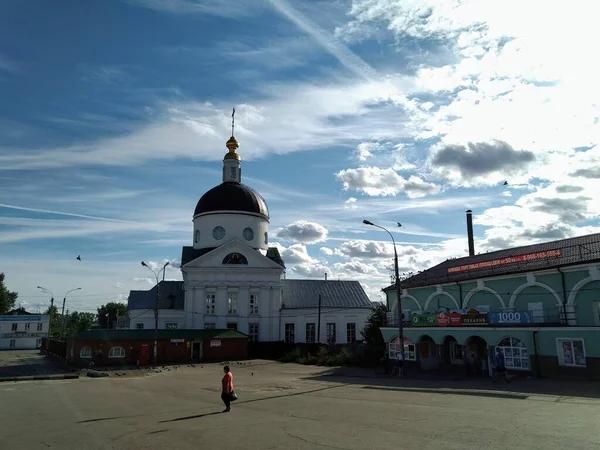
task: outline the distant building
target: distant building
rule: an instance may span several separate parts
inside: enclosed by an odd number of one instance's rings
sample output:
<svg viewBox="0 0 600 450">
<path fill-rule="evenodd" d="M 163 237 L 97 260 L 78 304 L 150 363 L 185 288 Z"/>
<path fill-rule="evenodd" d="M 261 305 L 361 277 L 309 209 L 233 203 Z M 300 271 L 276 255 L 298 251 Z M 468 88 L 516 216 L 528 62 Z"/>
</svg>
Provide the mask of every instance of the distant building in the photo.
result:
<svg viewBox="0 0 600 450">
<path fill-rule="evenodd" d="M 154 330 L 145 329 L 123 330 L 107 330 L 97 329 L 79 333 L 68 340 L 66 356 L 70 363 L 77 366 L 88 366 L 93 362 L 95 366 L 111 366 L 134 365 L 146 366 L 151 364 L 155 337 Z M 159 364 L 192 362 L 197 361 L 232 360 L 248 359 L 248 336 L 234 330 L 167 330 L 163 329 L 158 331 L 158 343 L 157 354 Z"/>
<path fill-rule="evenodd" d="M 405 360 L 409 368 L 412 364 L 420 370 L 458 370 L 481 375 L 482 359 L 492 367 L 497 350 L 503 354 L 507 369 L 514 374 L 585 378 L 600 378 L 600 233 L 475 255 L 470 237 L 470 256 L 449 260 L 401 281 Z M 385 288 L 389 313 L 387 326 L 380 329 L 393 358 L 401 348 L 398 341 L 399 310 L 394 285 Z"/>
<path fill-rule="evenodd" d="M 185 328 L 184 297 L 183 281 L 161 281 L 158 286 L 159 302 L 159 329 L 180 329 Z M 130 291 L 128 299 L 128 320 L 130 329 L 154 329 L 155 325 L 155 309 L 157 298 L 157 286 L 147 291 L 136 290 Z"/>
<path fill-rule="evenodd" d="M 11 311 L 5 315 L 0 315 L 0 350 L 37 349 L 41 347 L 42 343 L 42 338 L 48 337 L 49 329 L 49 316 L 29 313 L 22 308 Z"/>
</svg>

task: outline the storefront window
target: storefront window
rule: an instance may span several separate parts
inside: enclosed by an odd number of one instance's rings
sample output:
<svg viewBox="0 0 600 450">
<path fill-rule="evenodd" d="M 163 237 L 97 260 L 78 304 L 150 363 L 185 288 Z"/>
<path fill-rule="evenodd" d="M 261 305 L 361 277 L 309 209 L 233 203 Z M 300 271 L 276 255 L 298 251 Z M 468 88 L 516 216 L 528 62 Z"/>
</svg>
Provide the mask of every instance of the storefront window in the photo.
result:
<svg viewBox="0 0 600 450">
<path fill-rule="evenodd" d="M 584 343 L 582 339 L 557 339 L 557 353 L 560 366 L 581 367 L 586 367 L 586 357 Z"/>
<path fill-rule="evenodd" d="M 416 361 L 417 357 L 416 345 L 411 343 L 406 343 L 405 341 L 404 348 L 404 352 L 405 360 L 410 361 Z M 389 344 L 388 351 L 389 349 L 389 355 L 390 359 L 396 359 L 397 355 L 400 351 L 400 347 L 398 344 L 398 338 L 394 338 Z"/>
<path fill-rule="evenodd" d="M 496 348 L 500 349 L 504 353 L 505 364 L 507 369 L 518 370 L 530 370 L 530 364 L 528 350 L 525 344 L 520 340 L 513 337 L 507 337 L 499 342 Z"/>
</svg>

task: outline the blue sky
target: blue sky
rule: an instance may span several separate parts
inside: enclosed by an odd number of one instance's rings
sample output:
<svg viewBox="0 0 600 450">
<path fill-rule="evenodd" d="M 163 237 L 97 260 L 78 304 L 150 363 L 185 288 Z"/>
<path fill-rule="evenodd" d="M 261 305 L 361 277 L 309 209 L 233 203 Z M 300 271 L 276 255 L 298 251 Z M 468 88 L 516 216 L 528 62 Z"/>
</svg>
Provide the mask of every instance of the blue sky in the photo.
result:
<svg viewBox="0 0 600 450">
<path fill-rule="evenodd" d="M 538 2 L 502 2 L 502 7 L 467 1 L 323 0 L 212 0 L 105 0 L 101 2 L 3 1 L 0 8 L 0 267 L 25 306 L 47 305 L 47 296 L 35 286 L 48 287 L 59 299 L 69 288 L 83 287 L 68 298 L 72 309 L 91 310 L 108 300 L 125 299 L 129 290 L 151 287 L 141 260 L 174 262 L 166 276 L 175 279 L 182 245 L 191 245 L 193 208 L 204 191 L 219 183 L 232 107 L 236 108 L 236 131 L 243 163 L 243 181 L 263 194 L 271 210 L 271 233 L 289 266 L 289 277 L 321 277 L 326 270 L 333 278 L 360 280 L 373 300 L 387 283 L 393 250 L 385 234 L 361 224 L 364 217 L 393 230 L 397 241 L 402 271 L 419 271 L 446 258 L 466 255 L 464 210 L 474 209 L 477 252 L 598 231 L 600 162 L 600 95 L 595 87 L 600 70 L 591 59 L 593 2 L 581 1 L 578 7 Z M 541 7 L 550 21 L 537 21 Z M 555 24 L 567 31 L 557 36 Z"/>
</svg>

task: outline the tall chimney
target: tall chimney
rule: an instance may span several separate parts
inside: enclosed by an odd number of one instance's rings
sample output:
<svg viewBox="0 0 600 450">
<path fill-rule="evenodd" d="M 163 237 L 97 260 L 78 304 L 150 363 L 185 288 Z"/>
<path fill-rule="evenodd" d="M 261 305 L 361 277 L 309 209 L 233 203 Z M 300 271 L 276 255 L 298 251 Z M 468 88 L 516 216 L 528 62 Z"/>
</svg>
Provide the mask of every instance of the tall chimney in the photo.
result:
<svg viewBox="0 0 600 450">
<path fill-rule="evenodd" d="M 327 281 L 327 274 L 325 271 L 325 281 Z"/>
<path fill-rule="evenodd" d="M 474 256 L 475 254 L 474 245 L 473 228 L 472 215 L 472 211 L 467 209 L 466 214 L 467 226 L 468 242 L 469 252 L 469 256 Z"/>
</svg>

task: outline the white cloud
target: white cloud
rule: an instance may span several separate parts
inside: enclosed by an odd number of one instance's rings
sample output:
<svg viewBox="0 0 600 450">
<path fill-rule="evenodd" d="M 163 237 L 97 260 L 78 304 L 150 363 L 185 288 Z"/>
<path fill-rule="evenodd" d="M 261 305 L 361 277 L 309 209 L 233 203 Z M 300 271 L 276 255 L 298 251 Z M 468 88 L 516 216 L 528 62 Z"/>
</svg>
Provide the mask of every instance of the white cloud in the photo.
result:
<svg viewBox="0 0 600 450">
<path fill-rule="evenodd" d="M 326 247 L 322 247 L 318 250 L 320 250 L 320 252 L 327 256 L 331 256 L 335 253 L 334 252 L 331 248 Z"/>
<path fill-rule="evenodd" d="M 356 206 L 357 200 L 357 199 L 353 197 L 349 197 L 344 203 L 346 209 L 348 209 L 352 210 L 357 209 L 357 204 Z"/>
<path fill-rule="evenodd" d="M 277 236 L 281 238 L 303 243 L 310 244 L 324 241 L 327 239 L 328 231 L 327 229 L 318 223 L 299 220 L 277 231 Z"/>
<path fill-rule="evenodd" d="M 344 190 L 356 190 L 370 196 L 381 196 L 396 195 L 402 191 L 410 198 L 417 198 L 432 194 L 438 193 L 440 188 L 432 183 L 427 182 L 416 176 L 412 175 L 407 180 L 397 173 L 394 169 L 390 168 L 383 169 L 378 167 L 362 167 L 354 169 L 347 169 L 339 171 L 336 175 L 337 179 L 343 182 Z"/>
</svg>

